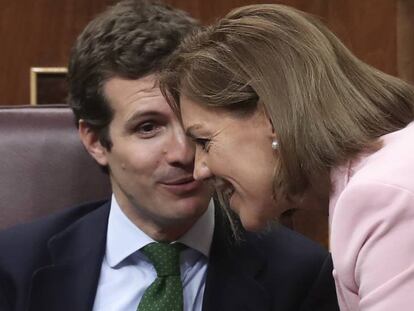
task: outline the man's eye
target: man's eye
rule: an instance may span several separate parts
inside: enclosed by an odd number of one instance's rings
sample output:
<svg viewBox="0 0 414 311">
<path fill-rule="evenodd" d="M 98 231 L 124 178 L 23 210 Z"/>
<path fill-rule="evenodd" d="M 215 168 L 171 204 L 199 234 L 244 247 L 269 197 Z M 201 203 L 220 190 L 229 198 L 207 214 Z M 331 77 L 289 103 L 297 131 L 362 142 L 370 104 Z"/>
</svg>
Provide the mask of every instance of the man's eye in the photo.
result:
<svg viewBox="0 0 414 311">
<path fill-rule="evenodd" d="M 158 126 L 153 122 L 147 122 L 140 124 L 137 128 L 137 132 L 145 134 L 148 134 L 153 132 L 157 130 L 158 128 Z"/>
<path fill-rule="evenodd" d="M 135 129 L 135 132 L 145 138 L 148 138 L 153 136 L 157 134 L 161 128 L 161 125 L 156 122 L 152 122 L 147 121 L 138 125 Z"/>
</svg>

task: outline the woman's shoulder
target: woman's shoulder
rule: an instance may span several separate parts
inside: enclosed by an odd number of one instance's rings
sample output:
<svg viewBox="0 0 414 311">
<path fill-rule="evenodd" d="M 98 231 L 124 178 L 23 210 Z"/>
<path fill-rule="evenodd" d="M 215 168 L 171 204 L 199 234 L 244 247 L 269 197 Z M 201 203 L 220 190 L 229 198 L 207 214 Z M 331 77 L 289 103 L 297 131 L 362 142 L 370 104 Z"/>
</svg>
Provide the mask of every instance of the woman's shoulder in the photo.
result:
<svg viewBox="0 0 414 311">
<path fill-rule="evenodd" d="M 381 149 L 369 155 L 362 156 L 360 160 L 351 167 L 351 176 L 349 182 L 352 183 L 367 182 L 372 181 L 378 183 L 402 188 L 414 192 L 414 121 L 406 127 L 386 135 L 381 138 L 383 145 Z"/>
<path fill-rule="evenodd" d="M 350 161 L 344 165 L 334 169 L 331 175 L 334 185 L 335 192 L 339 193 L 352 185 L 372 183 L 374 184 L 400 188 L 414 193 L 414 121 L 402 129 L 391 133 L 381 137 L 382 147 L 375 152 L 362 154 L 357 158 Z"/>
<path fill-rule="evenodd" d="M 401 130 L 386 135 L 381 138 L 383 143 L 382 148 L 375 152 L 362 155 L 358 158 L 351 161 L 342 166 L 335 168 L 331 174 L 332 185 L 333 189 L 330 198 L 330 223 L 332 223 L 334 214 L 338 214 L 339 206 L 346 206 L 345 213 L 350 214 L 355 210 L 357 214 L 361 213 L 359 206 L 363 205 L 365 213 L 369 211 L 368 206 L 373 206 L 373 210 L 378 212 L 381 210 L 377 204 L 384 205 L 385 201 L 391 201 L 395 203 L 400 196 L 414 197 L 414 123 L 410 123 L 408 126 Z"/>
<path fill-rule="evenodd" d="M 413 233 L 412 229 L 414 224 L 414 126 L 412 122 L 407 128 L 382 136 L 383 144 L 382 148 L 373 153 L 364 155 L 342 167 L 337 168 L 331 176 L 338 181 L 330 202 L 330 220 L 331 230 L 330 235 L 331 249 L 341 289 L 351 296 L 357 291 L 363 299 L 359 304 L 363 305 L 371 302 L 378 297 L 386 297 L 388 302 L 392 300 L 390 291 L 401 292 L 402 286 L 413 283 L 409 276 L 413 274 L 414 268 L 411 259 L 413 255 Z M 398 297 L 398 301 L 407 298 L 403 295 Z"/>
</svg>

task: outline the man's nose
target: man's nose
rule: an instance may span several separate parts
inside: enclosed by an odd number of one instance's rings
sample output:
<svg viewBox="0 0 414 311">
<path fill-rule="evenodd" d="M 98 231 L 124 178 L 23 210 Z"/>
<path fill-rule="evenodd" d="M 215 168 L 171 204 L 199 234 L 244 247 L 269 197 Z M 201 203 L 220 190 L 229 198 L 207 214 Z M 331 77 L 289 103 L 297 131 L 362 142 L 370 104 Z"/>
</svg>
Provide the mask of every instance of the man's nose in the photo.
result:
<svg viewBox="0 0 414 311">
<path fill-rule="evenodd" d="M 166 155 L 167 162 L 174 166 L 186 166 L 193 165 L 194 159 L 194 147 L 185 134 L 181 126 L 177 126 L 172 132 L 169 143 L 167 141 L 168 149 Z"/>
</svg>

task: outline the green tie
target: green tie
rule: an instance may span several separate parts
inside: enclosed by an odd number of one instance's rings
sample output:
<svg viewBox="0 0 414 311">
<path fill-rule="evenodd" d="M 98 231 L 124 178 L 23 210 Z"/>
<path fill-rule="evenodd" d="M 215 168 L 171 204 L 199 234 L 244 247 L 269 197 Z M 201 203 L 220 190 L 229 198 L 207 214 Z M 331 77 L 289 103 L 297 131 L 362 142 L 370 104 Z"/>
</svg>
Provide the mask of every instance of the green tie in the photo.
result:
<svg viewBox="0 0 414 311">
<path fill-rule="evenodd" d="M 156 243 L 154 242 L 147 245 L 140 250 L 149 258 L 149 260 L 152 262 L 157 273 L 157 277 L 153 283 L 148 287 L 143 296 L 138 307 L 137 311 L 183 311 L 183 291 L 180 273 L 180 252 L 185 246 L 179 243 L 172 244 L 160 243 Z"/>
</svg>

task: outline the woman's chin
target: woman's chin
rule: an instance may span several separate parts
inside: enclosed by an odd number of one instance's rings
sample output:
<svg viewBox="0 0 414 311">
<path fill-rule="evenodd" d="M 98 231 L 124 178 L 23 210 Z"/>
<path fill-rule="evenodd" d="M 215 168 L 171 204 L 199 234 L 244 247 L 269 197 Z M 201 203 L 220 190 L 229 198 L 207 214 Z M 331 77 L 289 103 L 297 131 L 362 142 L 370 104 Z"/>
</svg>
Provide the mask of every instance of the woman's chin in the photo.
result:
<svg viewBox="0 0 414 311">
<path fill-rule="evenodd" d="M 269 225 L 276 217 L 276 209 L 269 209 L 270 204 L 263 204 L 263 206 L 258 202 L 245 204 L 245 202 L 241 202 L 237 200 L 231 200 L 230 202 L 230 206 L 233 211 L 238 214 L 243 227 L 248 231 L 257 232 L 262 231 L 267 229 Z M 237 199 L 237 197 L 233 196 L 234 199 Z M 252 208 L 253 205 L 256 208 Z"/>
<path fill-rule="evenodd" d="M 240 215 L 240 219 L 243 227 L 248 231 L 254 232 L 258 232 L 262 231 L 266 229 L 269 222 L 270 221 L 262 218 L 256 218 L 249 216 L 243 217 L 243 215 Z"/>
</svg>

